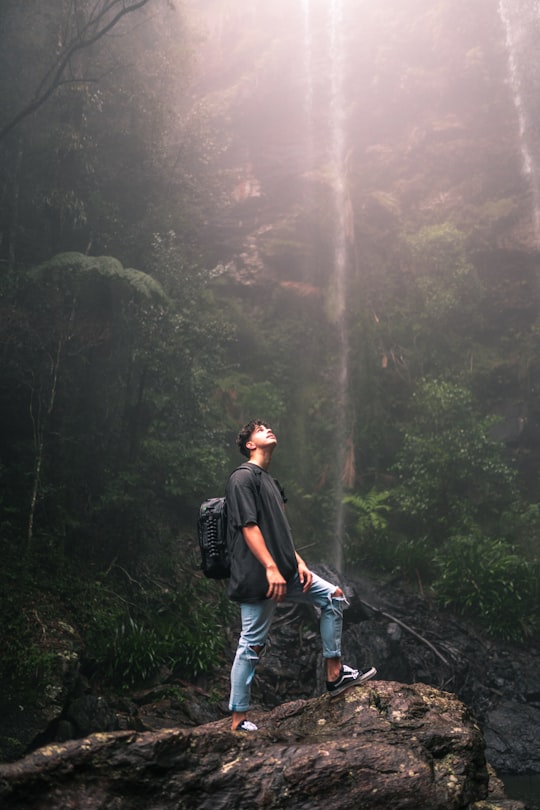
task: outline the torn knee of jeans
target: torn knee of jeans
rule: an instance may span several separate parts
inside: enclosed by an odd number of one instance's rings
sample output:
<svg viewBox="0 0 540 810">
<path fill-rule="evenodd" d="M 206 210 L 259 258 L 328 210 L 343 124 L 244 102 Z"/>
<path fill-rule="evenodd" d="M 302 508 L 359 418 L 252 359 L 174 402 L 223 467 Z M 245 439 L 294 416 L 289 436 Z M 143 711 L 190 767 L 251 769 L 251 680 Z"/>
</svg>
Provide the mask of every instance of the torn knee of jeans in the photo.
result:
<svg viewBox="0 0 540 810">
<path fill-rule="evenodd" d="M 259 660 L 263 653 L 266 645 L 262 645 L 247 645 L 246 650 L 248 657 L 253 660 Z"/>
<path fill-rule="evenodd" d="M 338 587 L 330 597 L 331 603 L 338 609 L 348 608 L 350 604 L 341 588 Z"/>
<path fill-rule="evenodd" d="M 247 645 L 245 648 L 245 656 L 249 662 L 250 671 L 246 679 L 246 686 L 250 685 L 254 678 L 257 665 L 260 659 L 260 656 L 264 650 L 265 645 L 254 645 L 256 646 Z"/>
</svg>

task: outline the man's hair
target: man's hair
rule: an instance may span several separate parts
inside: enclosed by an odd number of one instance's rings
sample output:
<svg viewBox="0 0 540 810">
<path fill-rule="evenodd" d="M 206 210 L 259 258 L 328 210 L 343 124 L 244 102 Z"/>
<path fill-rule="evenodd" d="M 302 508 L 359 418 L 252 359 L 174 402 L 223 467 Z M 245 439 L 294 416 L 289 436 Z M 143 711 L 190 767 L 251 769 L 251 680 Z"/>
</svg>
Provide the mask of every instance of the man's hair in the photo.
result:
<svg viewBox="0 0 540 810">
<path fill-rule="evenodd" d="M 238 434 L 236 442 L 241 454 L 247 458 L 250 458 L 250 452 L 247 448 L 246 445 L 254 431 L 260 426 L 269 427 L 268 422 L 258 419 L 254 419 L 243 426 Z"/>
</svg>

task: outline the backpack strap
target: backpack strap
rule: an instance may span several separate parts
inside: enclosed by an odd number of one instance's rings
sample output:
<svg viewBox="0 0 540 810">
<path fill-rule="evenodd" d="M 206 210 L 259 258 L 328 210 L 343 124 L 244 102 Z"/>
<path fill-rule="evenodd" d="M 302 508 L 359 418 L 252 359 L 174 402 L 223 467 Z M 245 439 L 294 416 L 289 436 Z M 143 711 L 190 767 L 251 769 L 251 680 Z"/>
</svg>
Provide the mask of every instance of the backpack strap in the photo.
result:
<svg viewBox="0 0 540 810">
<path fill-rule="evenodd" d="M 260 498 L 261 483 L 262 469 L 256 465 L 251 464 L 247 462 L 245 462 L 242 464 L 233 471 L 234 472 L 241 469 L 250 469 L 254 474 L 256 479 L 256 483 L 257 493 Z M 286 504 L 288 499 L 287 498 L 284 489 L 276 478 L 273 478 L 274 483 L 276 484 L 283 500 L 283 504 Z"/>
<path fill-rule="evenodd" d="M 288 499 L 286 497 L 284 488 L 281 485 L 278 480 L 274 478 L 275 479 L 273 479 L 279 490 L 284 504 L 286 504 Z"/>
<path fill-rule="evenodd" d="M 262 469 L 256 465 L 251 464 L 247 462 L 245 462 L 239 466 L 232 471 L 229 477 L 239 470 L 246 469 L 250 470 L 255 477 L 256 491 L 258 502 L 258 504 L 256 500 L 257 508 L 257 518 L 259 519 L 260 515 L 261 487 L 261 483 Z"/>
<path fill-rule="evenodd" d="M 242 469 L 249 469 L 255 476 L 255 480 L 257 493 L 260 498 L 261 483 L 262 469 L 256 465 L 245 462 L 238 467 L 237 467 L 235 471 Z"/>
</svg>

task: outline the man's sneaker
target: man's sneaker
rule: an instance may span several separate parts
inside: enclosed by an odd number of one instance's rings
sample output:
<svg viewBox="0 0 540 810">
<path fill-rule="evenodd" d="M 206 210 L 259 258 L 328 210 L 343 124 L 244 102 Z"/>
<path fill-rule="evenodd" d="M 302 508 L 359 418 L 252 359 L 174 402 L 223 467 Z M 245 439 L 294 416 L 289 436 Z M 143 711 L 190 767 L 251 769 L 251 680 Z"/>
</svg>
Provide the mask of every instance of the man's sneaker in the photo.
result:
<svg viewBox="0 0 540 810">
<path fill-rule="evenodd" d="M 330 682 L 326 682 L 327 691 L 332 697 L 337 695 L 352 686 L 360 684 L 372 678 L 378 673 L 374 666 L 364 672 L 350 667 L 346 665 L 342 665 L 340 674 L 336 680 Z"/>
<path fill-rule="evenodd" d="M 236 732 L 241 731 L 248 732 L 252 732 L 258 730 L 257 725 L 250 721 L 245 719 L 233 730 Z"/>
</svg>

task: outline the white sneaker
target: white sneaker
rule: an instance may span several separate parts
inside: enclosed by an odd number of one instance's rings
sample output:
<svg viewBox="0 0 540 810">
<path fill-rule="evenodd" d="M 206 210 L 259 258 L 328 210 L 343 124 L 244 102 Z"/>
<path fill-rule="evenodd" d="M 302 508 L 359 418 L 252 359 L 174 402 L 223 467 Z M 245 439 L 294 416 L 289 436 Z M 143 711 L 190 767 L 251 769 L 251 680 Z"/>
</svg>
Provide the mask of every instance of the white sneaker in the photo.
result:
<svg viewBox="0 0 540 810">
<path fill-rule="evenodd" d="M 252 722 L 245 719 L 233 730 L 237 731 L 252 732 L 258 730 L 258 727 Z"/>
</svg>

